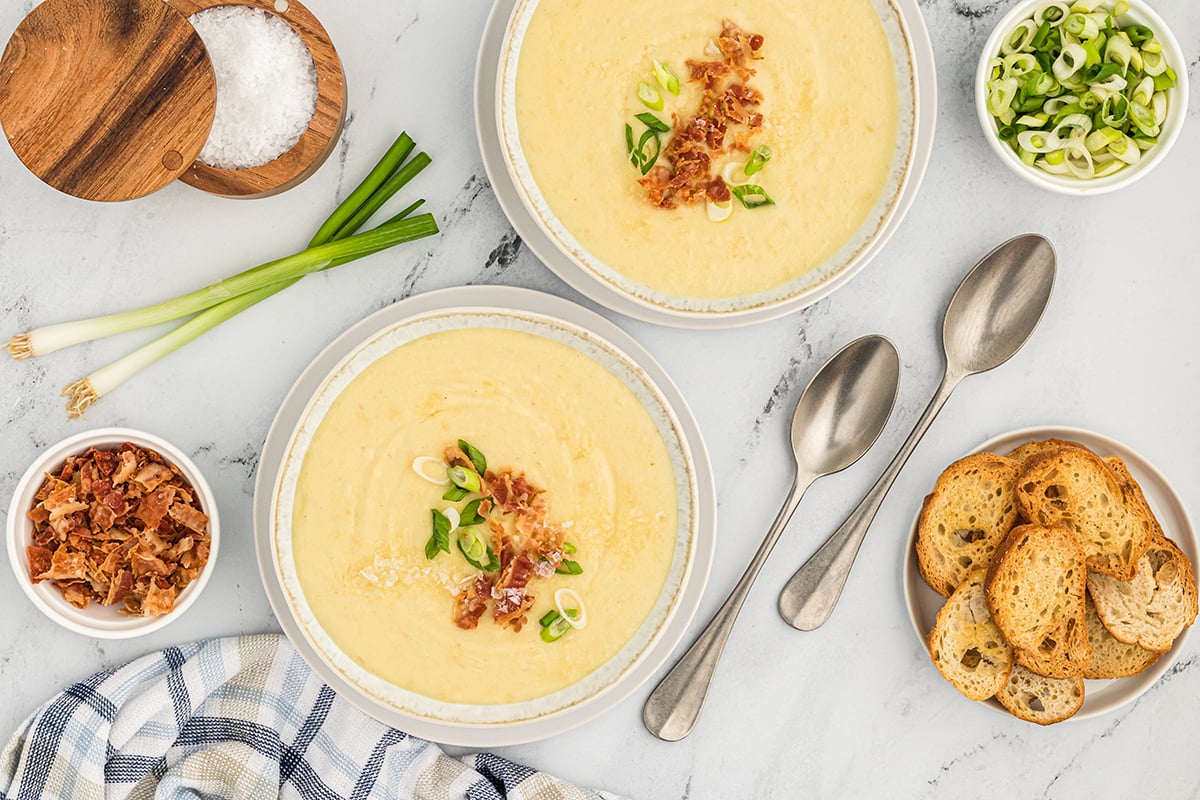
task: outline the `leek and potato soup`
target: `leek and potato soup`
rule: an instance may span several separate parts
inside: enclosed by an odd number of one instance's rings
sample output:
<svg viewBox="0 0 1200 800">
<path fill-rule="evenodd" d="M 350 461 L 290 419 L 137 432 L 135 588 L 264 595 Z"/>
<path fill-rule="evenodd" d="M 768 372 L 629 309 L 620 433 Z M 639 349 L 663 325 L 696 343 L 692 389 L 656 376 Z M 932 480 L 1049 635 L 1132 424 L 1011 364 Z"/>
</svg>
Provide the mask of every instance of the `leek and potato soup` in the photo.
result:
<svg viewBox="0 0 1200 800">
<path fill-rule="evenodd" d="M 535 334 L 491 328 L 470 328 L 431 334 L 402 345 L 365 368 L 336 399 L 315 432 L 301 467 L 292 522 L 293 551 L 299 582 L 315 618 L 340 649 L 369 672 L 401 688 L 447 703 L 507 704 L 543 697 L 579 681 L 620 651 L 649 616 L 666 581 L 675 546 L 678 513 L 675 476 L 667 448 L 650 415 L 627 385 L 596 361 L 569 346 Z"/>
<path fill-rule="evenodd" d="M 891 173 L 898 138 L 899 104 L 894 59 L 880 19 L 868 0 L 687 0 L 682 4 L 641 4 L 633 14 L 625 4 L 572 0 L 541 2 L 532 15 L 521 46 L 516 81 L 516 116 L 521 148 L 535 183 L 555 217 L 589 254 L 625 277 L 656 292 L 683 298 L 720 299 L 766 292 L 798 278 L 829 260 L 853 239 L 879 201 Z"/>
</svg>

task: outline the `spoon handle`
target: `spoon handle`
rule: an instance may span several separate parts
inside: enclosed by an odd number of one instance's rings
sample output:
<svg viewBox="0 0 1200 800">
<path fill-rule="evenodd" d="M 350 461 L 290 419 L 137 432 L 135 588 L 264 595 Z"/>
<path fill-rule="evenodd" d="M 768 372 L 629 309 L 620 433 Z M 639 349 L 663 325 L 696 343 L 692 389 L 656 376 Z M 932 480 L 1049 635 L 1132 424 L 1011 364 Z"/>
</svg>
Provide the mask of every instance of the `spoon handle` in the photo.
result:
<svg viewBox="0 0 1200 800">
<path fill-rule="evenodd" d="M 732 628 L 755 579 L 815 476 L 797 477 L 790 493 L 763 542 L 743 575 L 727 599 L 697 639 L 649 695 L 643 710 L 643 722 L 651 734 L 665 741 L 679 741 L 690 734 L 701 712 L 709 686 Z"/>
<path fill-rule="evenodd" d="M 816 630 L 828 620 L 840 597 L 860 547 L 884 499 L 906 462 L 945 404 L 962 378 L 962 374 L 946 372 L 934 396 L 910 435 L 882 475 L 844 522 L 789 580 L 780 594 L 779 611 L 784 620 L 793 627 L 805 631 Z"/>
</svg>

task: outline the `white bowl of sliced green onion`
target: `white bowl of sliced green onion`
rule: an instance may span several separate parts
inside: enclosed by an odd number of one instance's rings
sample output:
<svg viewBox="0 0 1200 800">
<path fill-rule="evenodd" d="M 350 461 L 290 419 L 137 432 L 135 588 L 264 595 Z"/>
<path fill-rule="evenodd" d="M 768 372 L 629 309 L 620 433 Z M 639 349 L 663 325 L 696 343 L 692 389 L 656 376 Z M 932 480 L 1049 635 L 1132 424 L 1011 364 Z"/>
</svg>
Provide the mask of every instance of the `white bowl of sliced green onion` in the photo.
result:
<svg viewBox="0 0 1200 800">
<path fill-rule="evenodd" d="M 990 145 L 1012 170 L 1035 185 L 1064 194 L 1096 194 L 1112 191 L 1138 180 L 1163 160 L 1181 132 L 1186 115 L 1188 96 L 1187 62 L 1173 34 L 1162 19 L 1142 0 L 1028 0 L 1018 3 L 997 25 L 982 51 L 976 78 L 976 110 Z"/>
</svg>

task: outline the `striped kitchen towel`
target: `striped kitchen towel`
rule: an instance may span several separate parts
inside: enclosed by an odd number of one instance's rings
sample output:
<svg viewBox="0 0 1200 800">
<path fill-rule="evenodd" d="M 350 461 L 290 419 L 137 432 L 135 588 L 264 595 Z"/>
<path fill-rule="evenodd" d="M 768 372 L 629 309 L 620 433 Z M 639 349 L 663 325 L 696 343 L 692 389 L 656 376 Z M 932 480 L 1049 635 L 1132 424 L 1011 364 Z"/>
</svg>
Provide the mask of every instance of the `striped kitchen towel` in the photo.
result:
<svg viewBox="0 0 1200 800">
<path fill-rule="evenodd" d="M 422 800 L 617 800 L 611 795 L 581 789 L 487 753 L 452 760 L 434 745 L 388 727 L 362 714 L 320 681 L 282 635 L 260 635 L 206 641 L 169 648 L 79 682 L 43 706 L 22 725 L 0 755 L 0 800 L 81 800 L 234 798 L 238 800 L 281 797 L 308 800 L 411 798 Z"/>
</svg>

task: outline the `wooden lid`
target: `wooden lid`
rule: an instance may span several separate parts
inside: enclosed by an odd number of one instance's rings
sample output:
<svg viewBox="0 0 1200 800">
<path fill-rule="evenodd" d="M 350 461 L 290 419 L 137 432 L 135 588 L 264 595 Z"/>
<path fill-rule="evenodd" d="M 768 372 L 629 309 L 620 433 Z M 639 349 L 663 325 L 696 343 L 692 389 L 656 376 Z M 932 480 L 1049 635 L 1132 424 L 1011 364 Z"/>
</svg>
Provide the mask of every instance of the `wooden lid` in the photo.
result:
<svg viewBox="0 0 1200 800">
<path fill-rule="evenodd" d="M 19 25 L 0 59 L 0 124 L 17 155 L 34 174 L 58 190 L 88 200 L 121 201 L 148 195 L 174 181 L 190 168 L 209 137 L 215 112 L 216 88 L 213 67 L 198 33 L 180 13 L 161 0 L 44 0 Z"/>
</svg>

